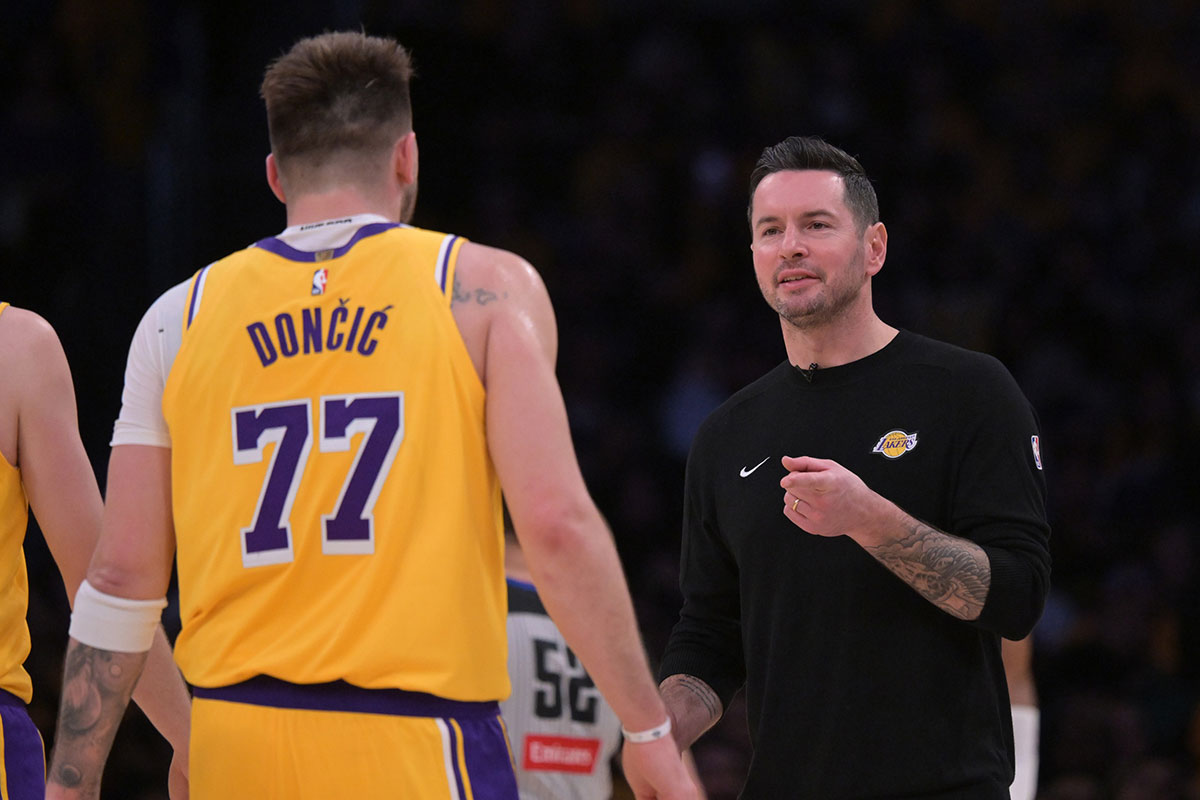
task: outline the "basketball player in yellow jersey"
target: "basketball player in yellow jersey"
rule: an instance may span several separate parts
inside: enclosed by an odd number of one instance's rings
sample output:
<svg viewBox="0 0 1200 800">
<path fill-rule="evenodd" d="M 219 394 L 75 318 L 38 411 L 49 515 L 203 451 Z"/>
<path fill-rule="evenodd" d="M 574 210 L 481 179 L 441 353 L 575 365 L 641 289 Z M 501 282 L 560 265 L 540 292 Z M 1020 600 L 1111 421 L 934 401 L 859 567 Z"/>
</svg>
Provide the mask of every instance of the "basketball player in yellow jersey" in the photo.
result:
<svg viewBox="0 0 1200 800">
<path fill-rule="evenodd" d="M 99 689 L 96 666 L 117 667 L 91 725 L 77 725 L 54 745 L 47 797 L 95 797 L 104 760 L 177 556 L 183 624 L 176 656 L 194 691 L 190 778 L 194 798 L 439 798 L 516 800 L 516 786 L 497 702 L 507 695 L 501 486 L 546 608 L 620 718 L 641 781 L 638 797 L 691 800 L 697 797 L 671 739 L 669 718 L 649 672 L 617 553 L 580 475 L 555 374 L 556 334 L 551 302 L 534 268 L 512 253 L 407 226 L 415 204 L 418 160 L 408 95 L 409 56 L 397 42 L 354 32 L 305 38 L 268 68 L 263 83 L 272 151 L 266 160 L 267 183 L 287 208 L 287 230 L 211 265 L 159 298 L 134 336 L 112 455 L 101 542 L 75 603 L 61 715 L 77 716 L 76 696 Z"/>
<path fill-rule="evenodd" d="M 26 710 L 34 689 L 23 664 L 32 645 L 26 621 L 29 588 L 22 546 L 31 505 L 67 588 L 68 597 L 73 597 L 85 574 L 100 527 L 101 499 L 96 480 L 79 437 L 74 391 L 67 362 L 57 336 L 47 322 L 34 313 L 0 302 L 0 455 L 0 797 L 10 800 L 41 799 L 45 791 L 45 762 L 41 738 Z M 145 712 L 177 751 L 170 778 L 173 798 L 186 797 L 188 694 L 171 659 L 168 642 L 159 628 L 152 651 L 151 664 L 135 695 Z"/>
</svg>

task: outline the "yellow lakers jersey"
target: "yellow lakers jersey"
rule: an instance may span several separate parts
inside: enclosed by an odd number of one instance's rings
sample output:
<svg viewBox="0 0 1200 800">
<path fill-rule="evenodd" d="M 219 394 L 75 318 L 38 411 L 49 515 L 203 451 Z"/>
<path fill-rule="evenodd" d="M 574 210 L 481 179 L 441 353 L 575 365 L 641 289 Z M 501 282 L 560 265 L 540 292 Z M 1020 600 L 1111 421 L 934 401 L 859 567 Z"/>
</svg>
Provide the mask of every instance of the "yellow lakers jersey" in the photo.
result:
<svg viewBox="0 0 1200 800">
<path fill-rule="evenodd" d="M 299 684 L 343 680 L 366 688 L 398 688 L 462 700 L 496 700 L 508 695 L 500 488 L 485 442 L 484 391 L 449 308 L 460 238 L 388 222 L 360 226 L 350 243 L 336 249 L 306 253 L 271 237 L 197 272 L 189 291 L 181 346 L 167 379 L 162 405 L 172 441 L 172 483 L 182 627 L 176 646 L 177 661 L 189 683 L 206 687 L 228 685 L 262 673 Z"/>
<path fill-rule="evenodd" d="M 28 505 L 19 470 L 0 455 L 0 687 L 29 703 L 32 696 L 32 682 L 23 665 L 29 654 L 31 642 L 26 619 L 28 604 L 28 581 L 23 549 L 23 543 L 28 520 Z M 0 301 L 0 315 L 8 307 L 8 303 Z"/>
</svg>

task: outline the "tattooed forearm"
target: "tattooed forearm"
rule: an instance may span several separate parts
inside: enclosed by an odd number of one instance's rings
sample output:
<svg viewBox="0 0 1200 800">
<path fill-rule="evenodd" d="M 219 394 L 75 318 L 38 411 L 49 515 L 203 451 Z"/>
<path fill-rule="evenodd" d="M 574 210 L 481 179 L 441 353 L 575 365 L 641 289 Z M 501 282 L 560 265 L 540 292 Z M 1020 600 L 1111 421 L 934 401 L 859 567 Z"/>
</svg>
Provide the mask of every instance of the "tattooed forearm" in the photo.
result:
<svg viewBox="0 0 1200 800">
<path fill-rule="evenodd" d="M 694 676 L 683 674 L 675 674 L 665 679 L 660 685 L 660 692 L 672 718 L 674 737 L 680 750 L 688 747 L 719 720 L 723 712 L 723 706 L 716 692 L 702 680 Z"/>
<path fill-rule="evenodd" d="M 981 612 L 990 587 L 990 564 L 985 552 L 973 542 L 944 533 L 916 520 L 908 520 L 906 534 L 893 541 L 864 549 L 933 604 L 955 617 L 966 620 L 976 619 Z"/>
<path fill-rule="evenodd" d="M 146 653 L 117 653 L 90 647 L 71 640 L 66 656 L 61 703 L 48 779 L 50 783 L 77 790 L 85 797 L 98 796 L 104 763 L 146 657 Z"/>
<path fill-rule="evenodd" d="M 463 303 L 474 302 L 480 305 L 485 305 L 507 297 L 507 292 L 500 294 L 485 288 L 479 288 L 471 290 L 463 288 L 459 279 L 456 275 L 453 283 L 452 292 L 452 303 Z"/>
</svg>

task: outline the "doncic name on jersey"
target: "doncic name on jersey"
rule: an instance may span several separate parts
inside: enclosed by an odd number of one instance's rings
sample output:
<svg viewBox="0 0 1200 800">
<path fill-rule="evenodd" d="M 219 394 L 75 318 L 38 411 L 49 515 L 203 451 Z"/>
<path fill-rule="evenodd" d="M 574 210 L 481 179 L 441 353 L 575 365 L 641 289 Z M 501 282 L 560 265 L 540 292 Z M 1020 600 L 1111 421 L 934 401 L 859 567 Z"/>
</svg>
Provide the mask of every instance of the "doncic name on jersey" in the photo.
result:
<svg viewBox="0 0 1200 800">
<path fill-rule="evenodd" d="M 332 351 L 355 352 L 363 356 L 369 356 L 374 352 L 378 342 L 374 335 L 386 326 L 391 304 L 379 310 L 370 311 L 364 306 L 350 307 L 348 298 L 338 298 L 339 305 L 331 310 L 326 319 L 320 306 L 306 307 L 295 313 L 282 312 L 269 321 L 255 321 L 246 327 L 250 340 L 263 367 L 269 366 L 282 357 L 286 358 Z"/>
</svg>

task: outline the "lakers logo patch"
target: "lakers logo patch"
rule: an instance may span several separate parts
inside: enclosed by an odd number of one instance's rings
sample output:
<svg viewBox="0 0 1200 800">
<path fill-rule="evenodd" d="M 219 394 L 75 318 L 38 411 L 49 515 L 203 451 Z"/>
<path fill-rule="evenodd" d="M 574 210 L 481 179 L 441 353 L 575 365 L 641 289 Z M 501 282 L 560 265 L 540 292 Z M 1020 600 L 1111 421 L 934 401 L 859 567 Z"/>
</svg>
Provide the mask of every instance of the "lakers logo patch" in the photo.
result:
<svg viewBox="0 0 1200 800">
<path fill-rule="evenodd" d="M 918 434 L 915 432 L 910 434 L 902 430 L 897 429 L 884 434 L 874 447 L 871 452 L 881 454 L 889 459 L 896 459 L 917 446 Z"/>
</svg>

